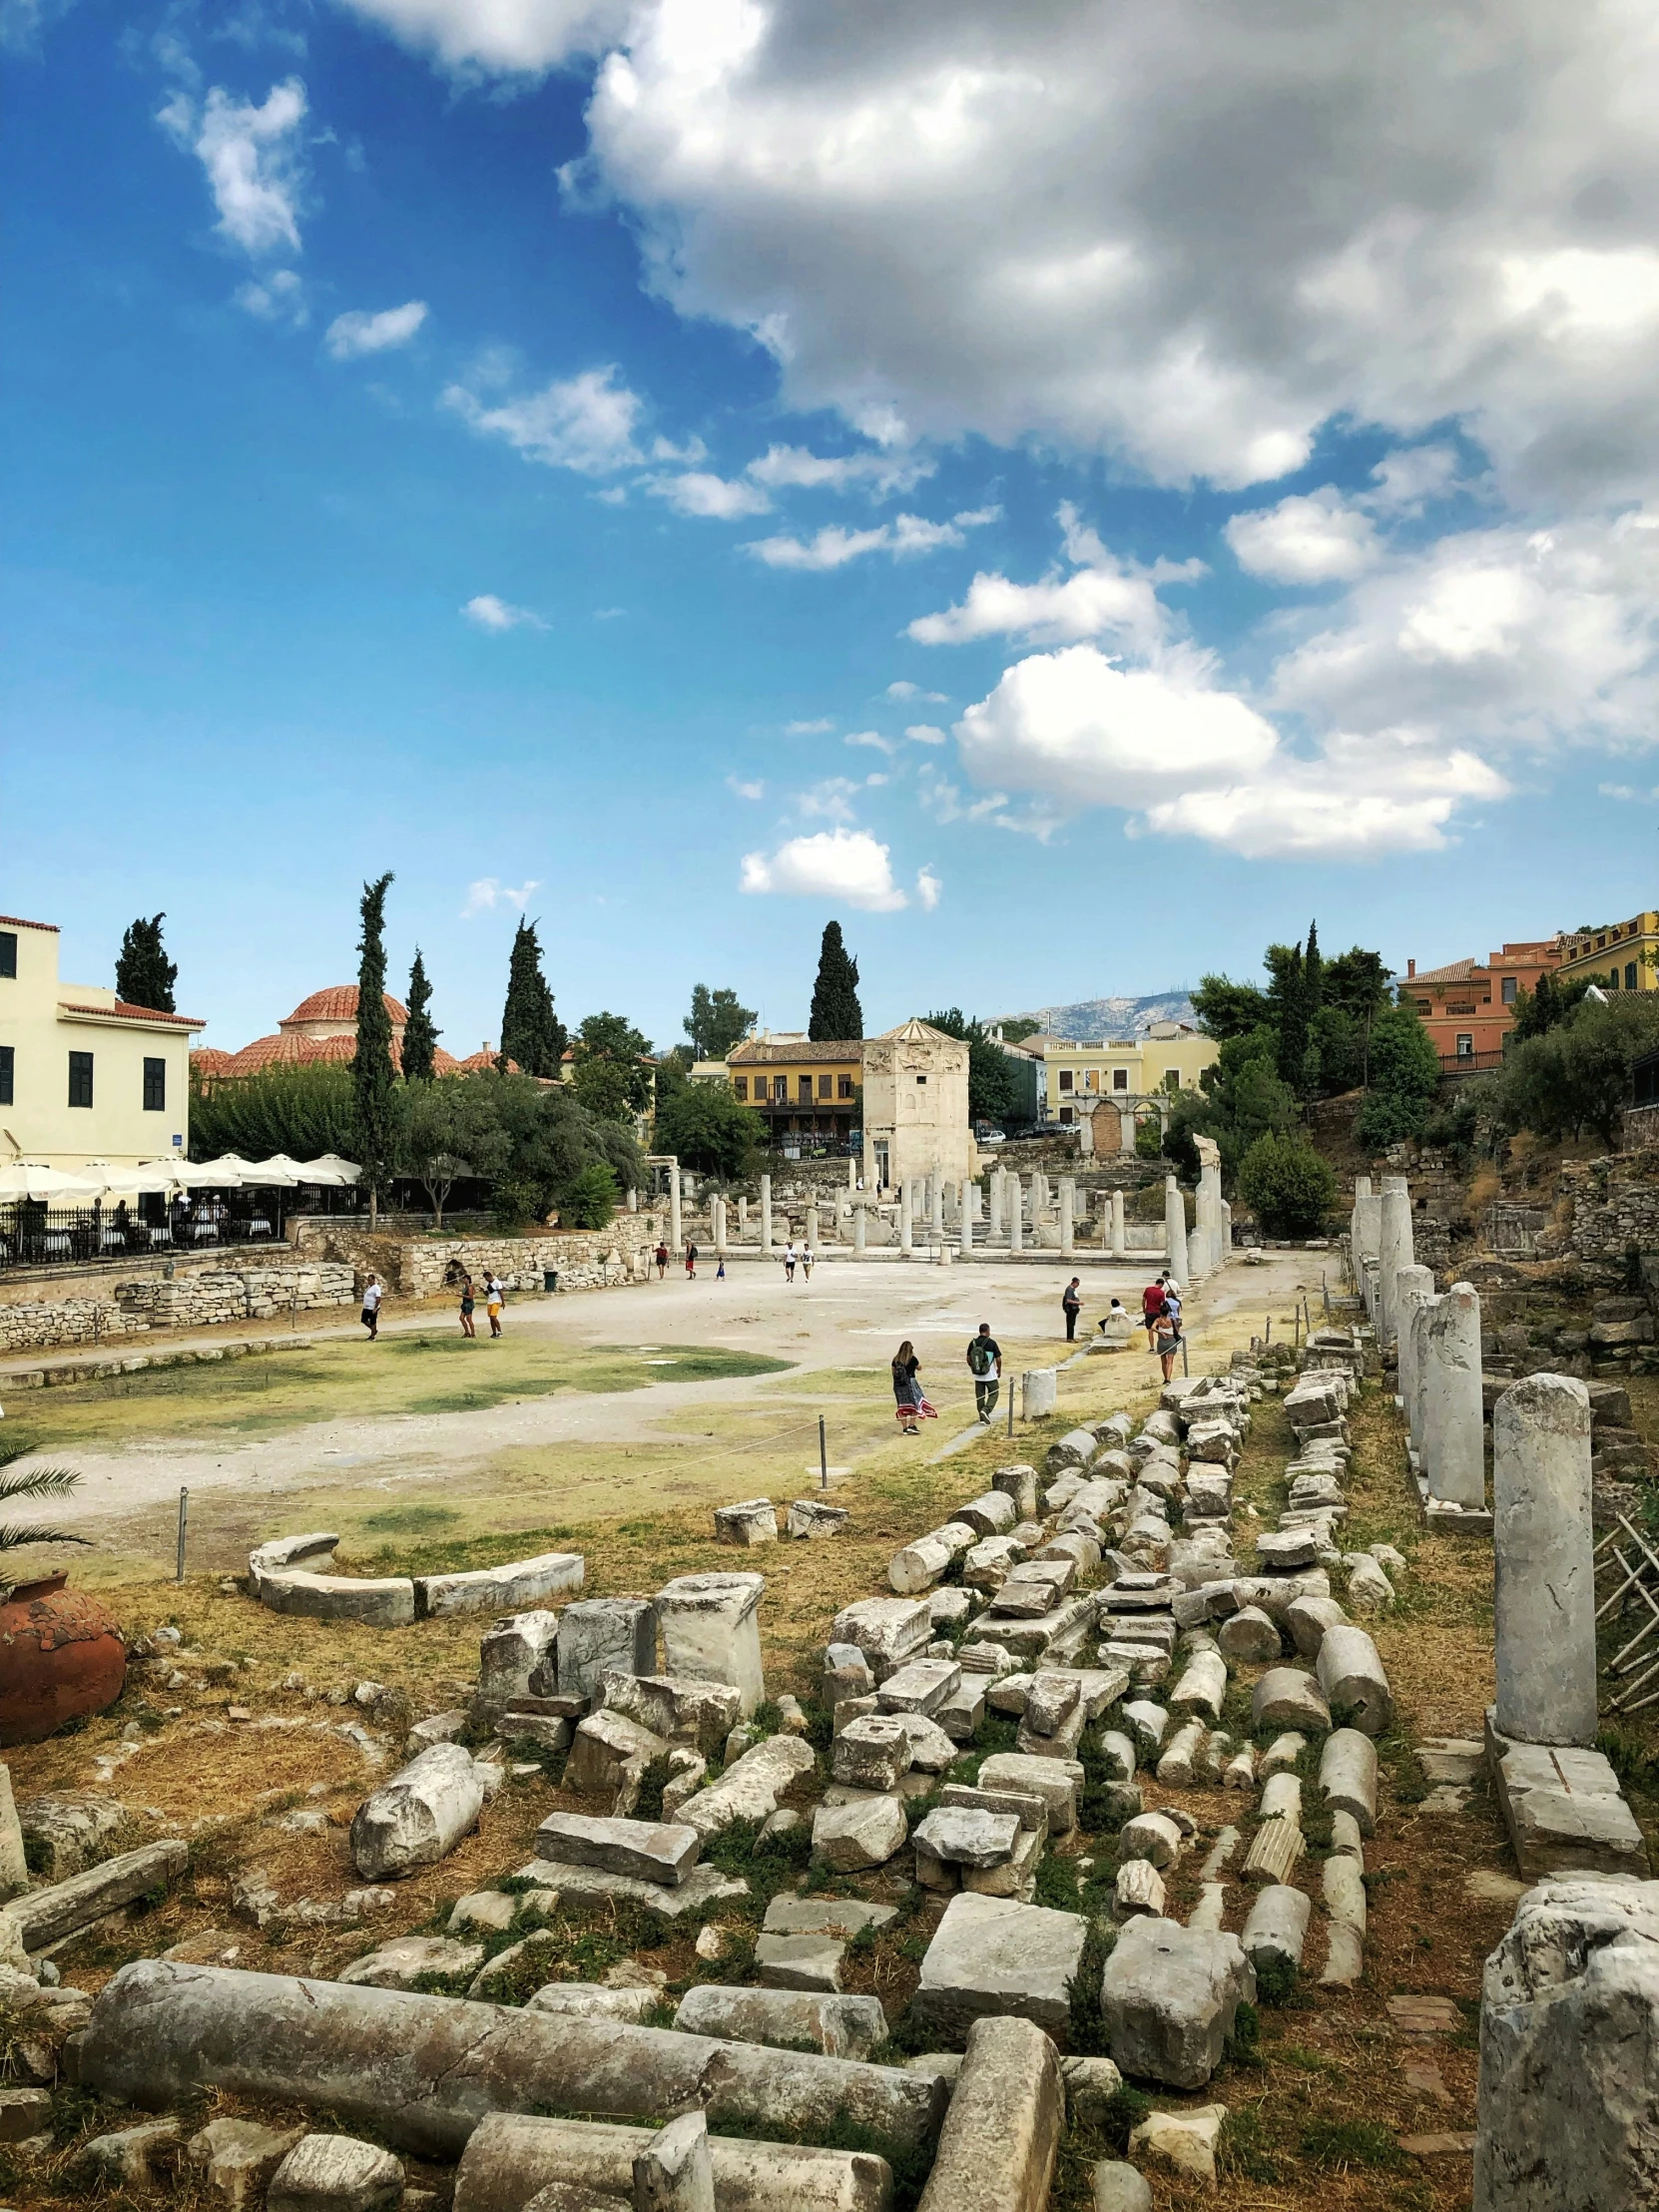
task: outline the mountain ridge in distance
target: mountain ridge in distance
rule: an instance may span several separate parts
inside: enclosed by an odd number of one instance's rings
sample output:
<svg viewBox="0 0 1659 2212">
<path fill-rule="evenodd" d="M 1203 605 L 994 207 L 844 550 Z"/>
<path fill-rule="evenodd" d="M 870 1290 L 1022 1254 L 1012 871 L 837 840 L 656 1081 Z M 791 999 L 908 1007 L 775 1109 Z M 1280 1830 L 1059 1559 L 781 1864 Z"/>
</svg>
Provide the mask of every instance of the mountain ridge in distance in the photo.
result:
<svg viewBox="0 0 1659 2212">
<path fill-rule="evenodd" d="M 1029 1009 L 1023 1013 L 1000 1016 L 995 1020 L 1036 1019 L 1045 1033 L 1077 1042 L 1122 1039 L 1144 1035 L 1153 1023 L 1172 1020 L 1192 1023 L 1195 1019 L 1189 991 L 1184 988 L 1166 992 L 1136 996 L 1111 996 Z"/>
</svg>

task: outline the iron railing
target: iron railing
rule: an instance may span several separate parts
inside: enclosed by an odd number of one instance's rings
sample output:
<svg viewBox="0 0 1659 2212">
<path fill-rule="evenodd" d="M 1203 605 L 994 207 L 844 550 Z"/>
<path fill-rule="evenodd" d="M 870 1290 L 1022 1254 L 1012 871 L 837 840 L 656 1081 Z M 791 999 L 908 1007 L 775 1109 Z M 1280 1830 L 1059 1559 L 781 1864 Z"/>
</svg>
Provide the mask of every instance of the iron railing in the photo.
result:
<svg viewBox="0 0 1659 2212">
<path fill-rule="evenodd" d="M 131 1258 L 209 1252 L 221 1247 L 259 1245 L 279 1241 L 283 1234 L 282 1208 L 276 1202 L 246 1206 L 234 1211 L 220 1202 L 198 1203 L 187 1213 L 178 1210 L 155 1222 L 118 1207 L 58 1208 L 25 1201 L 0 1207 L 0 1269 L 38 1266 L 105 1265 Z"/>
</svg>

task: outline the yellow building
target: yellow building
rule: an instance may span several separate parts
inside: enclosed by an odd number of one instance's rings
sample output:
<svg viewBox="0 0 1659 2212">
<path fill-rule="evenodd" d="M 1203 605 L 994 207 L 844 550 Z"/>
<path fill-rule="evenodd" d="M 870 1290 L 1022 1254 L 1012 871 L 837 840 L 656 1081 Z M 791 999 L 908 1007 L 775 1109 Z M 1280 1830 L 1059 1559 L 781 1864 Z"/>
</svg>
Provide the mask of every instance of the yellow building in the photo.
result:
<svg viewBox="0 0 1659 2212">
<path fill-rule="evenodd" d="M 1653 990 L 1659 987 L 1659 913 L 1648 911 L 1622 921 L 1566 933 L 1562 939 L 1562 957 L 1556 972 L 1558 982 L 1585 975 L 1606 990 Z"/>
<path fill-rule="evenodd" d="M 1079 1128 L 1085 1152 L 1133 1151 L 1137 1116 L 1156 1112 L 1160 1120 L 1167 1118 L 1170 1102 L 1179 1092 L 1199 1089 L 1202 1070 L 1219 1060 L 1219 1045 L 1189 1025 L 1172 1021 L 1153 1023 L 1144 1035 L 1120 1041 L 1078 1042 L 1050 1036 L 1042 1039 L 1046 1119 Z"/>
<path fill-rule="evenodd" d="M 774 1138 L 795 1137 L 846 1138 L 857 1122 L 862 1074 L 863 1044 L 858 1040 L 813 1042 L 803 1033 L 763 1033 L 735 1046 L 726 1063 L 735 1097 L 764 1114 Z"/>
<path fill-rule="evenodd" d="M 121 1165 L 189 1154 L 189 1045 L 201 1020 L 130 1006 L 105 987 L 64 984 L 58 974 L 59 936 L 57 926 L 0 915 L 0 1164 L 19 1158 L 69 1171 L 95 1160 Z"/>
</svg>

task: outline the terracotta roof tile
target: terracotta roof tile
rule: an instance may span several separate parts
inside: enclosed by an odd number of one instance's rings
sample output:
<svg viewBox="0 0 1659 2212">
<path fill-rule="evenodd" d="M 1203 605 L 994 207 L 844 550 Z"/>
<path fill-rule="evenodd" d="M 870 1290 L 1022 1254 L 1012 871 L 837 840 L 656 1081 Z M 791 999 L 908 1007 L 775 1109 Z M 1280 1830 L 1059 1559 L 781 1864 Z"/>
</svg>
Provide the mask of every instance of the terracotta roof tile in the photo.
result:
<svg viewBox="0 0 1659 2212">
<path fill-rule="evenodd" d="M 774 1065 L 860 1062 L 863 1048 L 861 1040 L 831 1040 L 783 1043 L 749 1040 L 734 1049 L 728 1056 L 728 1066 Z"/>
<path fill-rule="evenodd" d="M 358 987 L 355 983 L 323 987 L 302 1000 L 284 1020 L 289 1023 L 313 1019 L 354 1020 L 357 1012 Z M 395 1024 L 407 1022 L 407 1008 L 388 992 L 384 996 L 387 1013 Z"/>
</svg>

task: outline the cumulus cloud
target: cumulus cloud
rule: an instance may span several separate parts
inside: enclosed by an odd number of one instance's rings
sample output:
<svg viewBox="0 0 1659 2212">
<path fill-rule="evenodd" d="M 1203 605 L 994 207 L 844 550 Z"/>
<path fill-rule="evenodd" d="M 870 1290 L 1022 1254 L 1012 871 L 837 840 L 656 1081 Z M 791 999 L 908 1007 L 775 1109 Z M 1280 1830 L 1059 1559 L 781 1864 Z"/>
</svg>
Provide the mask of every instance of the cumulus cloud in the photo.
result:
<svg viewBox="0 0 1659 2212">
<path fill-rule="evenodd" d="M 845 492 L 857 490 L 878 498 L 908 491 L 936 470 L 936 461 L 913 453 L 879 451 L 842 456 L 820 456 L 801 446 L 773 444 L 763 456 L 749 463 L 747 473 L 758 483 L 774 488 L 798 487 Z"/>
<path fill-rule="evenodd" d="M 918 901 L 925 911 L 932 911 L 937 907 L 942 891 L 942 883 L 936 873 L 929 867 L 923 866 L 918 872 L 916 880 L 916 893 Z"/>
<path fill-rule="evenodd" d="M 905 892 L 893 881 L 889 847 L 864 830 L 838 827 L 833 830 L 791 838 L 770 854 L 758 851 L 743 856 L 740 888 L 746 893 L 811 896 L 868 911 L 892 911 L 908 904 Z"/>
<path fill-rule="evenodd" d="M 299 253 L 298 205 L 305 181 L 299 130 L 307 111 L 304 85 L 296 77 L 273 87 L 262 105 L 240 102 L 220 86 L 211 89 L 201 107 L 185 90 L 174 93 L 157 118 L 181 149 L 194 153 L 202 164 L 218 215 L 216 228 L 226 240 L 253 258 Z"/>
<path fill-rule="evenodd" d="M 516 888 L 492 875 L 475 880 L 469 885 L 460 918 L 469 919 L 480 913 L 502 908 L 524 912 L 530 896 L 539 885 L 538 879 L 528 879 Z"/>
<path fill-rule="evenodd" d="M 948 523 L 935 523 L 903 512 L 891 522 L 861 531 L 847 531 L 837 526 L 826 526 L 809 541 L 783 535 L 749 543 L 747 550 L 771 567 L 821 571 L 836 569 L 867 553 L 884 550 L 894 559 L 911 557 L 947 546 L 961 546 L 964 531 L 997 519 L 1000 508 L 961 511 Z"/>
<path fill-rule="evenodd" d="M 595 53 L 625 30 L 630 12 L 626 0 L 347 0 L 356 12 L 382 25 L 411 47 L 432 52 L 446 67 L 467 73 L 479 70 L 506 75 L 539 74 L 579 55 Z"/>
<path fill-rule="evenodd" d="M 1381 551 L 1374 523 L 1330 484 L 1311 494 L 1288 497 L 1270 509 L 1237 514 L 1228 521 L 1224 534 L 1240 565 L 1249 573 L 1280 583 L 1311 584 L 1351 581 L 1375 565 Z"/>
<path fill-rule="evenodd" d="M 646 484 L 653 495 L 662 498 L 680 514 L 729 521 L 770 511 L 771 503 L 765 492 L 755 485 L 741 480 L 729 480 L 708 472 L 689 472 L 674 476 L 654 476 Z"/>
<path fill-rule="evenodd" d="M 619 380 L 620 370 L 614 365 L 587 370 L 568 380 L 553 380 L 538 392 L 487 406 L 470 387 L 456 383 L 444 390 L 443 401 L 480 435 L 500 437 L 531 461 L 597 476 L 642 460 L 634 436 L 644 407 L 640 397 Z"/>
<path fill-rule="evenodd" d="M 891 756 L 896 750 L 894 743 L 872 730 L 849 734 L 843 739 L 843 743 L 850 747 L 876 750 Z"/>
<path fill-rule="evenodd" d="M 328 353 L 336 360 L 352 359 L 403 345 L 413 337 L 425 320 L 429 309 L 424 301 L 412 300 L 399 306 L 372 313 L 356 309 L 339 314 L 328 327 L 324 341 Z"/>
<path fill-rule="evenodd" d="M 739 798 L 752 802 L 757 802 L 764 798 L 767 786 L 763 780 L 747 781 L 730 776 L 726 780 L 728 788 Z"/>
<path fill-rule="evenodd" d="M 909 741 L 930 746 L 945 744 L 947 736 L 943 730 L 933 725 L 918 724 L 906 727 L 904 734 Z"/>
<path fill-rule="evenodd" d="M 499 634 L 524 625 L 545 631 L 546 626 L 543 620 L 531 611 L 511 604 L 492 594 L 480 594 L 467 601 L 460 610 L 464 618 L 483 630 Z"/>
</svg>

